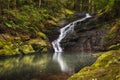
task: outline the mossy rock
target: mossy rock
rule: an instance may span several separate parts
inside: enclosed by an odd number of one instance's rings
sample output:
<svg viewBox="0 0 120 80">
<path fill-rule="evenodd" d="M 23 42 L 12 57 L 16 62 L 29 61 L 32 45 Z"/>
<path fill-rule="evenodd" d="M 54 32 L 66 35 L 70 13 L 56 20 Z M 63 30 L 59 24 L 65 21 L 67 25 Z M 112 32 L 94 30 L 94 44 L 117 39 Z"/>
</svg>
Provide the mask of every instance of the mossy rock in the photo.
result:
<svg viewBox="0 0 120 80">
<path fill-rule="evenodd" d="M 41 45 L 39 44 L 34 44 L 33 42 L 32 46 L 35 51 L 41 51 L 43 49 Z"/>
<path fill-rule="evenodd" d="M 32 45 L 33 49 L 38 52 L 47 52 L 47 46 L 50 45 L 46 43 L 46 40 L 38 39 L 31 39 L 28 43 Z"/>
<path fill-rule="evenodd" d="M 38 52 L 47 52 L 47 47 L 45 46 L 43 46 L 39 44 L 32 44 L 33 49 Z"/>
<path fill-rule="evenodd" d="M 2 48 L 6 45 L 7 45 L 11 46 L 12 42 L 8 41 L 2 41 L 1 39 L 0 44 L 0 48 Z"/>
<path fill-rule="evenodd" d="M 120 57 L 120 53 L 119 55 L 120 51 L 119 53 L 120 50 L 116 51 L 109 51 L 105 53 L 102 54 L 98 59 L 92 66 L 95 67 L 106 67 L 109 61 L 114 60 L 116 57 L 116 59 Z M 118 53 L 118 54 L 117 55 L 117 53 Z"/>
<path fill-rule="evenodd" d="M 47 20 L 48 23 L 52 25 L 57 26 L 59 24 L 55 22 L 56 21 L 51 20 Z"/>
<path fill-rule="evenodd" d="M 19 49 L 18 48 L 14 48 L 9 45 L 5 45 L 3 49 L 0 50 L 0 55 L 2 55 L 7 56 L 20 54 Z"/>
<path fill-rule="evenodd" d="M 41 52 L 46 53 L 48 50 L 46 46 L 45 48 L 43 48 Z"/>
<path fill-rule="evenodd" d="M 109 51 L 102 54 L 95 63 L 91 66 L 83 68 L 81 71 L 71 76 L 68 80 L 120 80 L 120 50 L 112 50 L 114 51 Z"/>
<path fill-rule="evenodd" d="M 5 43 L 2 41 L 0 41 L 0 48 L 3 48 Z"/>
<path fill-rule="evenodd" d="M 27 42 L 25 43 L 27 44 L 22 44 L 24 43 L 20 40 L 14 40 L 10 42 L 11 41 L 6 42 L 8 41 L 0 41 L 0 56 L 9 56 L 21 54 L 26 54 L 33 53 L 37 51 L 42 52 L 47 52 L 47 44 L 45 40 L 41 39 L 32 39 Z"/>
<path fill-rule="evenodd" d="M 38 37 L 39 37 L 44 40 L 48 39 L 47 38 L 47 37 L 44 33 L 40 32 L 37 33 Z"/>
<path fill-rule="evenodd" d="M 24 45 L 20 47 L 20 52 L 24 54 L 27 54 L 35 52 L 35 51 L 31 45 Z"/>
</svg>

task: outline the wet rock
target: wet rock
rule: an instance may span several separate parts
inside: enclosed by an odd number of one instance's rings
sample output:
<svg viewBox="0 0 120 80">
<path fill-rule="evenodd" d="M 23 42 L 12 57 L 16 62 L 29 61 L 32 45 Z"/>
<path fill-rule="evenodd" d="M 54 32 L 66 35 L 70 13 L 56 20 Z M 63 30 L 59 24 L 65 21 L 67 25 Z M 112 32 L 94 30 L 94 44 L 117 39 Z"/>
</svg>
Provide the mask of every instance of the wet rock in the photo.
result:
<svg viewBox="0 0 120 80">
<path fill-rule="evenodd" d="M 103 41 L 102 41 L 106 33 L 106 30 L 104 29 L 98 29 L 98 26 L 94 26 L 94 24 L 88 22 L 90 22 L 90 19 L 85 20 L 84 22 L 78 23 L 75 27 L 75 32 L 71 35 L 67 36 L 61 43 L 63 48 L 64 48 L 64 51 L 69 51 L 84 52 L 92 52 L 104 50 L 103 43 Z"/>
</svg>

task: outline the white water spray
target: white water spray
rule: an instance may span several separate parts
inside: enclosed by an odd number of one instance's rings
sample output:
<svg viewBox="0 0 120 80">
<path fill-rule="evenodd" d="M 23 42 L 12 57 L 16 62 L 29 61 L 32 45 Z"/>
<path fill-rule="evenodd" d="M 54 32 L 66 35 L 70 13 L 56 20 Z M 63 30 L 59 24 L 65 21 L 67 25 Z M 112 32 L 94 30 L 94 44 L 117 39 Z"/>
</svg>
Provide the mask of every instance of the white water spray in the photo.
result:
<svg viewBox="0 0 120 80">
<path fill-rule="evenodd" d="M 65 35 L 72 34 L 74 31 L 74 27 L 78 21 L 79 22 L 86 20 L 86 19 L 91 17 L 87 12 L 86 17 L 83 18 L 70 23 L 64 27 L 60 29 L 60 34 L 58 38 L 59 39 L 54 40 L 52 43 L 55 53 L 54 52 L 53 59 L 54 61 L 58 62 L 59 66 L 60 64 L 61 71 L 71 73 L 69 74 L 73 73 L 73 70 L 69 68 L 64 60 L 63 61 L 62 54 L 63 50 L 60 43 L 62 40 L 63 39 L 67 36 Z"/>
<path fill-rule="evenodd" d="M 83 18 L 70 23 L 64 27 L 60 29 L 60 34 L 58 38 L 57 40 L 56 38 L 56 40 L 52 42 L 53 47 L 56 53 L 57 52 L 63 52 L 63 50 L 60 43 L 62 40 L 62 39 L 66 37 L 66 35 L 74 32 L 74 27 L 78 21 L 79 22 L 86 20 L 86 19 L 91 17 L 87 12 L 86 17 Z"/>
</svg>

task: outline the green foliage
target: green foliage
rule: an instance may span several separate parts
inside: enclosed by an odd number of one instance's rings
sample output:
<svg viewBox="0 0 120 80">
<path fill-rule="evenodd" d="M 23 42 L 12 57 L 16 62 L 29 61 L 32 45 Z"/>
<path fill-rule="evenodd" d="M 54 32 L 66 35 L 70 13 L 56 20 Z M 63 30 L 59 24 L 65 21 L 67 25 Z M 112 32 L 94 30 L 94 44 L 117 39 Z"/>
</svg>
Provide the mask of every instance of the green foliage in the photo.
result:
<svg viewBox="0 0 120 80">
<path fill-rule="evenodd" d="M 112 8 L 115 4 L 115 0 L 75 0 L 13 0 L 0 0 L 0 29 L 5 31 L 1 34 L 5 34 L 6 33 L 12 35 L 10 39 L 9 39 L 5 37 L 8 41 L 9 42 L 11 42 L 10 44 L 6 44 L 7 42 L 0 42 L 0 47 L 2 51 L 2 49 L 6 49 L 6 51 L 8 51 L 8 47 L 12 50 L 16 50 L 14 51 L 19 52 L 19 48 L 25 44 L 28 45 L 30 45 L 34 44 L 38 46 L 37 50 L 38 49 L 40 48 L 41 50 L 46 51 L 47 49 L 48 44 L 47 43 L 48 39 L 46 35 L 49 35 L 49 33 L 52 33 L 56 26 L 59 26 L 59 22 L 61 19 L 65 19 L 69 20 L 73 19 L 73 16 L 74 12 L 81 12 L 100 13 Z M 115 33 L 113 32 L 112 32 L 108 34 L 110 36 L 106 36 L 108 40 L 111 39 L 117 35 L 112 33 Z M 114 14 L 110 14 L 109 16 L 114 17 L 115 14 L 112 12 Z M 110 25 L 108 25 L 106 24 L 101 27 L 103 28 Z M 18 37 L 21 38 L 17 40 L 14 38 Z M 35 39 L 34 41 L 29 39 L 33 38 Z M 37 39 L 41 39 L 40 40 L 36 40 Z M 106 19 L 106 17 L 103 18 Z M 6 45 L 7 47 L 4 46 Z M 115 10 L 117 10 L 116 8 Z M 27 46 L 29 47 L 31 46 Z"/>
<path fill-rule="evenodd" d="M 35 31 L 44 30 L 44 32 L 47 26 L 49 27 L 50 26 L 57 26 L 58 24 L 59 19 L 68 17 L 74 13 L 71 10 L 67 9 L 60 7 L 62 8 L 57 9 L 58 8 L 58 7 L 55 7 L 56 6 L 59 4 L 54 5 L 54 7 L 54 8 L 56 8 L 56 10 L 57 10 L 53 15 L 53 11 L 54 9 L 48 9 L 51 7 L 44 8 L 40 8 L 40 9 L 34 6 L 34 4 L 32 5 L 25 5 L 21 6 L 17 9 L 5 9 L 3 10 L 5 14 L 6 13 L 8 15 L 9 15 L 4 21 L 4 23 L 7 27 L 12 28 L 16 30 L 17 29 L 21 29 L 25 32 L 30 32 L 31 34 L 31 31 L 37 32 Z M 43 27 L 40 25 L 38 24 L 43 24 L 44 27 Z M 52 1 L 53 3 L 56 1 Z M 34 3 L 33 1 L 32 3 Z M 24 2 L 23 3 L 24 5 Z"/>
<path fill-rule="evenodd" d="M 103 11 L 110 9 L 113 5 L 115 0 L 101 0 L 99 1 L 95 0 L 95 4 L 97 9 L 97 11 L 99 14 L 102 10 Z"/>
<path fill-rule="evenodd" d="M 5 27 L 12 28 L 12 25 L 6 22 L 3 23 L 7 26 Z"/>
<path fill-rule="evenodd" d="M 36 33 L 38 34 L 38 36 L 44 40 L 48 39 L 47 38 L 47 37 L 44 33 L 40 32 Z"/>
</svg>

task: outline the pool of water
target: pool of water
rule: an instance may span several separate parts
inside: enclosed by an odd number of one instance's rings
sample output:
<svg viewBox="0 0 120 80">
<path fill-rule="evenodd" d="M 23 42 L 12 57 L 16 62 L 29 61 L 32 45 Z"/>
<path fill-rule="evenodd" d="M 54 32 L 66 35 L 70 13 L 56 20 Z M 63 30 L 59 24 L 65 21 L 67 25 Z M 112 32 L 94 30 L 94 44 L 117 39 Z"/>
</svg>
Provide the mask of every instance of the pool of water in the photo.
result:
<svg viewBox="0 0 120 80">
<path fill-rule="evenodd" d="M 38 54 L 22 56 L 8 58 L 4 59 L 0 59 L 0 80 L 65 80 L 71 75 L 79 71 L 79 70 L 85 66 L 91 65 L 91 64 L 97 59 L 90 54 L 88 53 L 42 53 L 36 53 Z"/>
</svg>

